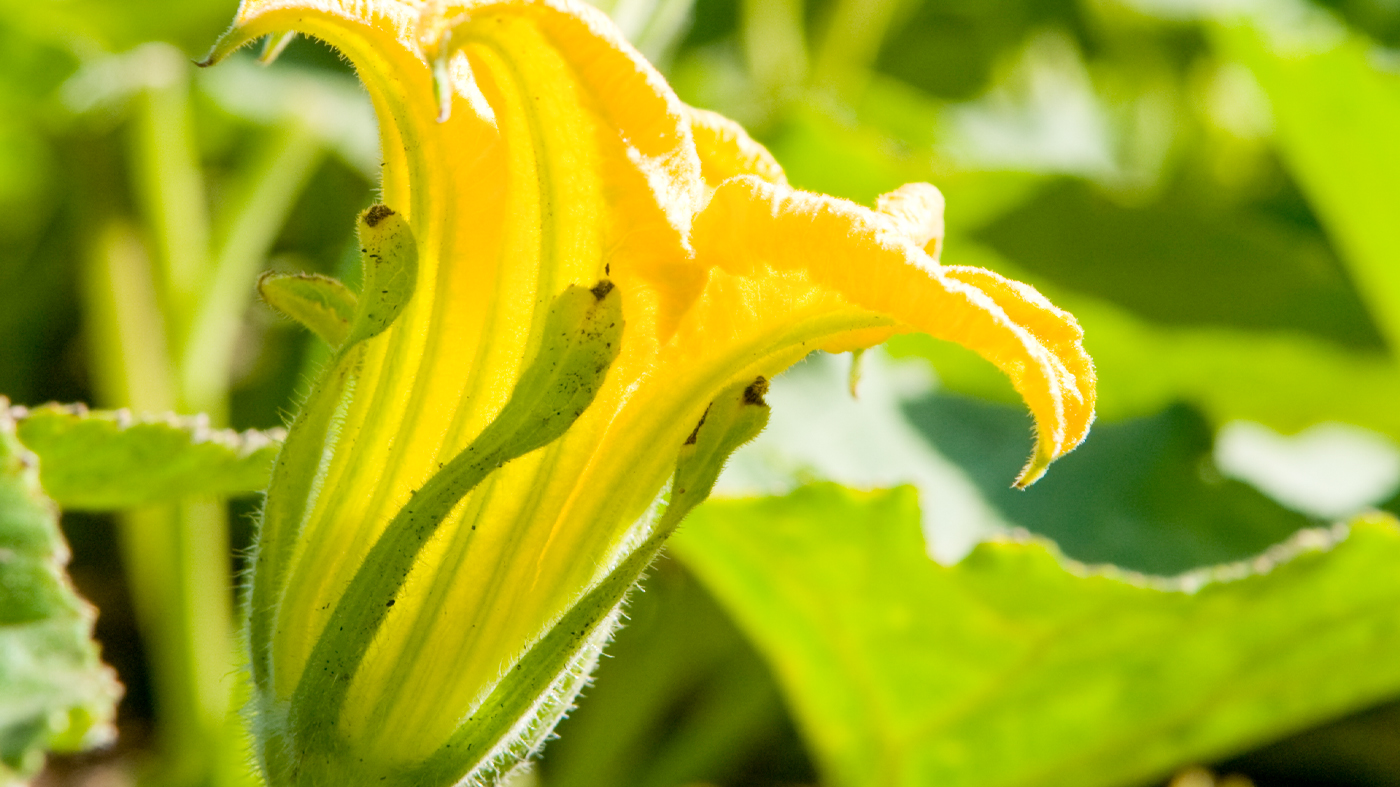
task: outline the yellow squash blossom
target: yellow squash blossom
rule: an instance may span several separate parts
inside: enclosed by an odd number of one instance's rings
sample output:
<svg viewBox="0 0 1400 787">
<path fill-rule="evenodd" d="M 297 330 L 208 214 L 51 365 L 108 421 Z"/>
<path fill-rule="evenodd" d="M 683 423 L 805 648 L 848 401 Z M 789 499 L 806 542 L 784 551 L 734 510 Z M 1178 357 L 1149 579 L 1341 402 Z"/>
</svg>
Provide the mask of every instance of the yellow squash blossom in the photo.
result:
<svg viewBox="0 0 1400 787">
<path fill-rule="evenodd" d="M 368 275 L 359 300 L 331 282 L 270 282 L 267 291 L 292 303 L 340 349 L 293 426 L 269 492 L 252 583 L 249 632 L 259 753 L 271 784 L 448 785 L 464 779 L 486 782 L 530 753 L 573 699 L 614 624 L 621 599 L 683 513 L 705 497 L 725 456 L 764 424 L 764 382 L 813 350 L 844 351 L 871 346 L 900 331 L 919 331 L 975 349 L 1008 374 L 1036 417 L 1036 446 L 1017 484 L 1028 484 L 1083 438 L 1093 417 L 1094 377 L 1076 321 L 1027 286 L 982 269 L 938 265 L 943 197 L 928 184 L 907 185 L 869 207 L 789 188 L 779 165 L 736 124 L 685 105 L 600 12 L 575 0 L 245 0 L 209 63 L 260 37 L 298 32 L 329 41 L 353 62 L 379 114 L 383 161 L 382 205 L 361 217 Z M 285 294 L 304 284 L 316 297 Z"/>
</svg>

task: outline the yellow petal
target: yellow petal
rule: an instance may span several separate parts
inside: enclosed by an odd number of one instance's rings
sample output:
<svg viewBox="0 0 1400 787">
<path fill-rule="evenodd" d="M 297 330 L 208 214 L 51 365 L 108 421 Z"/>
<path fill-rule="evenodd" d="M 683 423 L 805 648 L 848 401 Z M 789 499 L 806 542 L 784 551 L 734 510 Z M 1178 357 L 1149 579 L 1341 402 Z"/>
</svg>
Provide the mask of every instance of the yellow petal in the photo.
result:
<svg viewBox="0 0 1400 787">
<path fill-rule="evenodd" d="M 807 271 L 815 284 L 839 294 L 854 306 L 891 317 L 905 327 L 961 344 L 981 354 L 1008 375 L 1030 408 L 1036 421 L 1037 443 L 1030 461 L 1017 480 L 1017 486 L 1026 486 L 1040 476 L 1049 463 L 1078 445 L 1092 420 L 1095 381 L 1091 362 L 1080 343 L 1082 333 L 1070 314 L 1054 308 L 1032 288 L 1007 281 L 988 270 L 940 268 L 911 238 L 910 226 L 842 200 L 786 189 L 747 176 L 723 183 L 697 221 L 692 240 L 703 260 L 733 273 L 754 276 L 765 266 L 777 271 Z"/>
<path fill-rule="evenodd" d="M 944 233 L 944 197 L 937 188 L 928 183 L 910 183 L 879 197 L 876 206 L 878 212 L 888 218 L 894 225 L 896 231 L 906 236 L 914 245 L 923 249 L 935 261 L 939 259 Z"/>
<path fill-rule="evenodd" d="M 781 167 L 766 148 L 752 139 L 739 124 L 717 113 L 687 106 L 690 125 L 701 163 L 705 182 L 712 189 L 728 178 L 740 175 L 753 175 L 773 184 L 787 185 L 786 177 Z"/>
</svg>

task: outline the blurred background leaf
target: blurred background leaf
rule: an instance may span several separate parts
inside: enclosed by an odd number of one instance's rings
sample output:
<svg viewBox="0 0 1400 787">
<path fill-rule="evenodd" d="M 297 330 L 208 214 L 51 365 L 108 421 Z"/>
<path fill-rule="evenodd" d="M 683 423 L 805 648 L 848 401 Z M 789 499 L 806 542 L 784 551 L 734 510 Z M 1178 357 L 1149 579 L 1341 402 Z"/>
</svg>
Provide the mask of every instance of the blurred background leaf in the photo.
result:
<svg viewBox="0 0 1400 787">
<path fill-rule="evenodd" d="M 57 507 L 41 492 L 37 459 L 18 442 L 7 402 L 0 396 L 0 585 L 6 602 L 0 609 L 0 784 L 9 785 L 24 782 L 42 767 L 47 751 L 73 752 L 109 741 L 116 734 L 112 722 L 122 690 L 110 668 L 100 661 L 98 645 L 91 639 L 95 609 L 78 596 L 64 570 L 70 553 L 58 526 Z"/>
</svg>

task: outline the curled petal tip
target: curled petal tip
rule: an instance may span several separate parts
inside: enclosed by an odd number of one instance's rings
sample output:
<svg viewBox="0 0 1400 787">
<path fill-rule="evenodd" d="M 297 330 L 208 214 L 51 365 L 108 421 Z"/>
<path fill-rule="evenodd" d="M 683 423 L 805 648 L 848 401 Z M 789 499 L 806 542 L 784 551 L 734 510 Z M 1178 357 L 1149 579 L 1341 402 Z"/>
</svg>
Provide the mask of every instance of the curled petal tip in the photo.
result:
<svg viewBox="0 0 1400 787">
<path fill-rule="evenodd" d="M 887 218 L 897 230 L 916 246 L 922 248 L 936 261 L 939 256 L 945 230 L 944 214 L 945 200 L 941 192 L 933 185 L 926 183 L 910 183 L 877 198 L 877 212 Z"/>
</svg>

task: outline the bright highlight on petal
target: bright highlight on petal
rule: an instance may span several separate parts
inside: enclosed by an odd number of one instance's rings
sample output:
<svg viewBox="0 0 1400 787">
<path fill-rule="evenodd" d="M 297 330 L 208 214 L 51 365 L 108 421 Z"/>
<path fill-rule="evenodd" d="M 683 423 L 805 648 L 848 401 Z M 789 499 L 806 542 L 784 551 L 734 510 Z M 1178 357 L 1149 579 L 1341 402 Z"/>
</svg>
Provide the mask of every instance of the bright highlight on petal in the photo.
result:
<svg viewBox="0 0 1400 787">
<path fill-rule="evenodd" d="M 944 197 L 936 188 L 926 183 L 910 183 L 877 199 L 877 211 L 894 223 L 896 229 L 916 246 L 923 249 L 935 261 L 939 259 L 944 233 Z"/>
<path fill-rule="evenodd" d="M 271 297 L 341 347 L 291 430 L 269 493 L 253 575 L 249 636 L 261 759 L 270 784 L 444 785 L 491 777 L 534 751 L 583 684 L 616 619 L 620 599 L 688 508 L 704 499 L 726 456 L 767 421 L 760 384 L 814 350 L 845 351 L 871 346 L 900 331 L 922 331 L 976 350 L 1008 374 L 1036 417 L 1037 446 L 1017 485 L 1028 484 L 1084 437 L 1093 414 L 1094 376 L 1075 321 L 1029 288 L 985 270 L 940 266 L 943 197 L 932 185 L 911 184 L 881 198 L 874 209 L 790 188 L 778 163 L 736 123 L 684 105 L 600 12 L 576 0 L 243 0 L 233 27 L 210 55 L 210 63 L 264 35 L 278 48 L 289 30 L 325 39 L 353 62 L 379 114 L 384 162 L 383 199 L 398 231 L 376 236 L 369 211 L 362 222 L 368 272 L 377 256 L 397 260 L 392 287 L 369 282 L 358 296 L 325 281 L 271 281 Z M 585 407 L 533 414 L 561 427 L 520 452 L 472 453 L 511 427 L 561 341 L 557 308 L 604 280 L 594 294 L 618 312 L 590 329 L 596 345 L 569 375 L 589 378 Z"/>
</svg>

